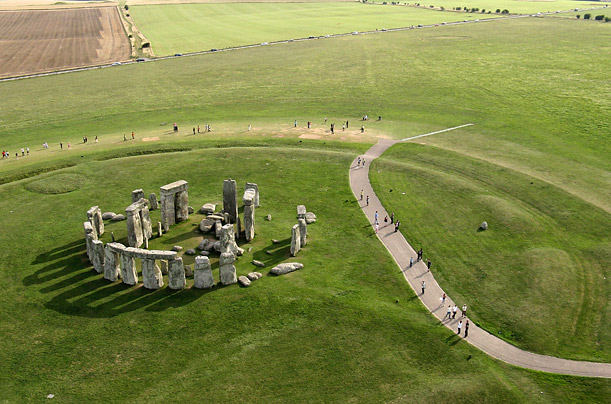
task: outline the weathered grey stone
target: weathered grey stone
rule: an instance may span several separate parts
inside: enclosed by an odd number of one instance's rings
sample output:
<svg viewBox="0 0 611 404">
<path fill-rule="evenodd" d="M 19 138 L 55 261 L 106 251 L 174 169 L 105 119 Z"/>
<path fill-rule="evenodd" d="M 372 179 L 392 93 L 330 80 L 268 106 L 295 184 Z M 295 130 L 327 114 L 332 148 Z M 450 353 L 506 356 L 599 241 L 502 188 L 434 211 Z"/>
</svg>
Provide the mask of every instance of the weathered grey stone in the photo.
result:
<svg viewBox="0 0 611 404">
<path fill-rule="evenodd" d="M 155 210 L 159 209 L 159 206 L 157 197 L 155 193 L 151 193 L 148 198 L 150 209 L 151 210 Z"/>
<path fill-rule="evenodd" d="M 206 203 L 199 209 L 199 213 L 209 215 L 213 214 L 216 208 L 216 205 L 211 203 Z"/>
<path fill-rule="evenodd" d="M 184 289 L 186 286 L 186 281 L 185 272 L 183 264 L 182 258 L 176 258 L 176 259 L 169 261 L 168 278 L 168 287 L 175 290 Z"/>
<path fill-rule="evenodd" d="M 305 220 L 306 210 L 306 209 L 304 205 L 298 205 L 297 208 L 297 218 L 304 218 Z"/>
<path fill-rule="evenodd" d="M 257 277 L 257 279 L 263 278 L 262 277 L 263 275 L 259 272 L 255 272 L 257 271 L 253 272 Z"/>
<path fill-rule="evenodd" d="M 194 212 L 194 208 L 190 206 L 187 207 L 188 214 L 193 214 Z"/>
<path fill-rule="evenodd" d="M 224 222 L 225 220 L 225 216 L 222 214 L 218 214 L 218 213 L 216 214 L 212 214 L 207 216 L 208 219 L 212 219 L 212 220 Z"/>
<path fill-rule="evenodd" d="M 272 218 L 271 214 L 268 214 L 266 218 L 267 221 L 271 221 L 272 219 Z"/>
<path fill-rule="evenodd" d="M 121 276 L 120 267 L 120 254 L 115 251 L 109 245 L 113 243 L 110 243 L 106 245 L 105 251 L 104 270 L 104 278 L 108 280 L 113 282 L 118 280 Z"/>
<path fill-rule="evenodd" d="M 149 209 L 147 205 L 145 204 L 144 204 L 139 212 L 140 214 L 142 226 L 142 230 L 143 238 L 146 239 L 151 239 L 153 234 L 152 229 L 152 223 L 150 217 Z"/>
<path fill-rule="evenodd" d="M 272 239 L 272 243 L 275 244 L 280 244 L 280 240 L 274 239 Z"/>
<path fill-rule="evenodd" d="M 144 192 L 142 189 L 139 189 L 132 191 L 131 195 L 132 199 L 132 203 L 136 202 L 143 198 L 144 198 Z"/>
<path fill-rule="evenodd" d="M 97 237 L 96 236 L 96 240 L 104 234 L 104 225 L 102 216 L 102 212 L 98 206 L 93 206 L 88 210 L 87 215 L 88 219 L 92 225 L 95 233 Z"/>
<path fill-rule="evenodd" d="M 123 253 L 126 248 L 123 244 L 115 242 L 111 242 L 106 244 L 106 248 L 116 253 Z"/>
<path fill-rule="evenodd" d="M 98 240 L 92 240 L 92 262 L 94 270 L 98 273 L 104 272 L 104 259 L 105 261 L 104 245 L 102 241 Z"/>
<path fill-rule="evenodd" d="M 238 215 L 237 190 L 236 181 L 231 179 L 223 181 L 223 211 L 229 214 L 229 223 L 235 223 L 237 219 Z"/>
<path fill-rule="evenodd" d="M 204 238 L 199 244 L 196 248 L 199 250 L 203 251 L 208 243 L 209 243 L 209 240 Z"/>
<path fill-rule="evenodd" d="M 193 271 L 190 265 L 184 265 L 185 276 L 188 277 L 193 277 Z"/>
<path fill-rule="evenodd" d="M 161 237 L 163 235 L 163 231 L 161 222 L 159 222 L 158 221 L 157 226 L 158 237 Z"/>
<path fill-rule="evenodd" d="M 185 254 L 190 255 L 196 255 L 196 253 L 195 249 L 187 249 L 185 252 Z"/>
<path fill-rule="evenodd" d="M 266 266 L 264 262 L 256 260 L 252 260 L 252 264 L 258 267 L 264 267 Z"/>
<path fill-rule="evenodd" d="M 251 190 L 254 194 L 252 201 L 253 200 L 254 207 L 259 207 L 259 194 L 258 185 L 255 183 L 251 183 L 247 182 L 245 185 L 245 193 L 247 190 Z"/>
<path fill-rule="evenodd" d="M 171 225 L 174 225 L 176 222 L 175 209 L 174 194 L 164 194 L 162 191 L 161 196 L 161 202 L 160 206 L 161 216 L 161 221 L 164 232 L 168 232 Z"/>
<path fill-rule="evenodd" d="M 255 233 L 255 209 L 254 205 L 244 205 L 244 224 L 245 238 L 248 242 L 254 239 Z"/>
<path fill-rule="evenodd" d="M 238 256 L 242 256 L 244 253 L 244 249 L 239 247 L 237 247 L 237 251 L 236 252 Z"/>
<path fill-rule="evenodd" d="M 208 257 L 200 257 L 195 258 L 194 284 L 196 288 L 204 289 L 214 287 L 214 281 L 211 267 L 210 262 Z"/>
<path fill-rule="evenodd" d="M 136 285 L 138 282 L 138 277 L 135 264 L 135 259 L 132 257 L 122 252 L 121 257 L 121 277 L 124 283 L 130 285 Z"/>
<path fill-rule="evenodd" d="M 127 221 L 127 227 L 128 245 L 132 247 L 140 247 L 143 243 L 143 239 L 142 224 L 140 215 L 138 210 L 129 210 L 130 208 L 126 209 Z"/>
<path fill-rule="evenodd" d="M 214 242 L 210 242 L 205 246 L 205 250 L 204 251 L 210 252 L 214 250 L 216 250 L 215 245 L 218 244 L 220 251 L 220 242 L 216 241 Z"/>
<path fill-rule="evenodd" d="M 170 250 L 177 252 L 179 252 L 183 250 L 183 247 L 179 246 L 175 246 Z"/>
<path fill-rule="evenodd" d="M 298 223 L 300 232 L 300 246 L 302 247 L 306 245 L 307 243 L 307 228 L 306 219 L 298 219 Z"/>
<path fill-rule="evenodd" d="M 218 221 L 215 221 L 215 236 L 216 238 L 220 238 L 221 234 L 222 227 L 222 223 L 220 220 L 216 220 Z"/>
<path fill-rule="evenodd" d="M 104 245 L 102 241 L 98 240 L 92 240 L 91 247 L 91 262 L 94 269 L 97 273 L 104 273 L 104 259 L 105 261 Z"/>
<path fill-rule="evenodd" d="M 223 215 L 223 222 L 227 224 L 227 223 L 231 223 L 230 218 L 230 214 L 228 212 L 224 212 Z M 237 215 L 236 218 L 237 220 Z"/>
<path fill-rule="evenodd" d="M 167 275 L 168 273 L 168 261 L 166 260 L 160 260 L 160 264 L 161 272 L 163 275 Z"/>
<path fill-rule="evenodd" d="M 115 212 L 104 212 L 102 215 L 102 219 L 105 220 L 109 220 L 113 218 L 116 214 Z"/>
<path fill-rule="evenodd" d="M 248 274 L 247 275 L 248 279 L 252 281 L 254 281 L 258 279 L 257 275 L 253 272 L 252 272 Z"/>
<path fill-rule="evenodd" d="M 249 278 L 245 276 L 240 276 L 238 279 L 239 282 L 241 286 L 245 287 L 249 287 L 251 284 L 251 282 Z"/>
<path fill-rule="evenodd" d="M 310 224 L 316 222 L 316 216 L 315 214 L 311 212 L 307 212 L 305 217 L 306 221 L 306 224 Z"/>
<path fill-rule="evenodd" d="M 174 194 L 179 192 L 188 190 L 188 182 L 184 180 L 179 180 L 172 183 L 164 185 L 165 186 L 160 187 L 160 193 L 163 194 Z"/>
<path fill-rule="evenodd" d="M 200 256 L 209 256 L 210 252 L 208 251 L 201 251 L 200 254 Z"/>
<path fill-rule="evenodd" d="M 255 190 L 251 188 L 245 188 L 245 190 L 243 196 L 243 204 L 246 205 L 253 205 L 254 203 L 255 194 Z"/>
<path fill-rule="evenodd" d="M 173 251 L 157 250 L 149 250 L 138 248 L 129 247 L 124 249 L 124 253 L 133 258 L 143 259 L 164 260 L 169 260 L 177 258 L 177 253 Z"/>
<path fill-rule="evenodd" d="M 116 214 L 111 220 L 112 222 L 116 222 L 126 220 L 126 216 L 122 214 Z"/>
<path fill-rule="evenodd" d="M 484 221 L 480 226 L 480 227 L 482 230 L 486 230 L 488 229 L 488 225 L 486 221 Z"/>
<path fill-rule="evenodd" d="M 86 252 L 89 259 L 91 262 L 92 246 L 92 241 L 96 239 L 95 236 L 94 230 L 92 224 L 88 221 L 87 221 L 83 223 L 86 245 Z"/>
<path fill-rule="evenodd" d="M 200 231 L 204 233 L 207 233 L 211 231 L 215 225 L 215 223 L 216 223 L 214 219 L 206 218 L 200 222 L 199 227 Z"/>
<path fill-rule="evenodd" d="M 235 256 L 229 252 L 221 253 L 219 264 L 219 275 L 221 284 L 226 285 L 232 284 L 237 282 L 237 276 L 235 267 L 233 264 L 235 260 Z"/>
<path fill-rule="evenodd" d="M 300 263 L 282 263 L 272 268 L 270 272 L 271 273 L 275 275 L 281 275 L 298 270 L 304 267 L 304 265 Z"/>
<path fill-rule="evenodd" d="M 164 284 L 161 269 L 155 264 L 155 260 L 151 259 L 142 259 L 142 266 L 143 286 L 148 289 L 157 289 L 161 288 Z"/>
<path fill-rule="evenodd" d="M 291 241 L 290 252 L 291 256 L 296 256 L 297 252 L 300 250 L 301 246 L 300 242 L 301 238 L 300 232 L 298 223 L 292 227 L 292 236 Z"/>
<path fill-rule="evenodd" d="M 187 190 L 176 193 L 175 201 L 175 205 L 176 223 L 188 220 L 189 215 L 188 204 L 188 193 Z"/>
<path fill-rule="evenodd" d="M 220 241 L 221 247 L 221 252 L 229 252 L 236 256 L 238 251 L 238 247 L 235 241 L 235 236 L 233 224 L 227 224 L 223 226 L 222 225 Z"/>
</svg>

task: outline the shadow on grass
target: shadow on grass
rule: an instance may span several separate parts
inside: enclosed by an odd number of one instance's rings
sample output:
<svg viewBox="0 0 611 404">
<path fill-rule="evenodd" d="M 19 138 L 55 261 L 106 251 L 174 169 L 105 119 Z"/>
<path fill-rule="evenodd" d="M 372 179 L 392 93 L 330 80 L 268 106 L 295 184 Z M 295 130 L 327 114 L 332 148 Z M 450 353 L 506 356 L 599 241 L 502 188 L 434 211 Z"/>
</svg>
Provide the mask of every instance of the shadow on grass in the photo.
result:
<svg viewBox="0 0 611 404">
<path fill-rule="evenodd" d="M 445 339 L 445 341 L 448 345 L 453 346 L 454 346 L 459 343 L 462 339 L 458 334 L 453 334 Z"/>
<path fill-rule="evenodd" d="M 79 240 L 37 256 L 32 264 L 49 263 L 34 273 L 25 277 L 22 282 L 26 286 L 41 285 L 40 292 L 44 294 L 52 294 L 51 299 L 44 305 L 49 309 L 68 315 L 96 318 L 107 318 L 136 310 L 161 311 L 170 308 L 180 307 L 188 304 L 207 294 L 223 288 L 225 286 L 217 285 L 210 289 L 200 289 L 192 288 L 181 290 L 173 290 L 167 287 L 167 278 L 163 279 L 166 285 L 160 289 L 154 290 L 145 289 L 140 282 L 137 286 L 127 285 L 119 281 L 115 282 L 110 282 L 94 271 L 86 256 L 84 243 Z M 48 257 L 58 257 L 64 254 L 73 254 L 63 259 L 52 261 Z"/>
<path fill-rule="evenodd" d="M 291 239 L 290 237 L 283 240 L 279 240 L 278 244 L 272 243 L 262 248 L 258 251 L 253 252 L 253 259 L 263 262 L 266 265 L 264 270 L 268 272 L 273 267 L 282 262 L 287 260 L 290 256 L 290 245 Z M 270 251 L 273 253 L 271 255 L 266 253 L 266 251 Z"/>
</svg>

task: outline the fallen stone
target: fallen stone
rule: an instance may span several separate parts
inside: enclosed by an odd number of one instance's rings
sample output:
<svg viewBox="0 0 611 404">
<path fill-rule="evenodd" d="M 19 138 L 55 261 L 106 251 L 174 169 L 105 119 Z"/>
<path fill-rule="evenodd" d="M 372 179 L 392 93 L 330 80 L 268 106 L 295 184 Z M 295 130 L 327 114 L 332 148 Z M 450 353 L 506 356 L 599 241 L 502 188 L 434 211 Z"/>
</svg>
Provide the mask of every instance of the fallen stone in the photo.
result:
<svg viewBox="0 0 611 404">
<path fill-rule="evenodd" d="M 102 215 L 102 219 L 105 220 L 111 220 L 115 215 L 116 217 L 116 213 L 112 212 L 104 212 Z"/>
<path fill-rule="evenodd" d="M 200 231 L 207 233 L 211 231 L 214 227 L 216 222 L 215 220 L 208 217 L 204 219 L 200 222 L 199 227 Z"/>
<path fill-rule="evenodd" d="M 111 220 L 111 221 L 116 222 L 126 220 L 126 216 L 122 214 L 118 214 L 114 216 L 113 216 Z"/>
<path fill-rule="evenodd" d="M 241 286 L 245 287 L 249 287 L 251 284 L 251 282 L 249 278 L 245 276 L 241 276 L 238 278 L 238 282 L 242 285 Z"/>
<path fill-rule="evenodd" d="M 268 249 L 265 253 L 269 255 L 273 255 L 273 252 L 269 250 Z"/>
<path fill-rule="evenodd" d="M 190 206 L 189 207 L 188 205 L 187 210 L 189 214 L 193 214 L 194 212 L 194 208 Z"/>
<path fill-rule="evenodd" d="M 203 239 L 196 248 L 201 251 L 205 250 L 206 245 L 210 242 L 209 241 L 208 239 Z"/>
<path fill-rule="evenodd" d="M 187 249 L 185 252 L 185 254 L 190 255 L 196 255 L 196 253 L 195 249 Z"/>
<path fill-rule="evenodd" d="M 247 275 L 247 276 L 249 280 L 254 281 L 258 279 L 257 275 L 253 272 L 252 272 Z"/>
<path fill-rule="evenodd" d="M 257 277 L 257 279 L 259 279 L 263 277 L 263 275 L 259 272 L 253 272 Z"/>
<path fill-rule="evenodd" d="M 170 250 L 172 251 L 179 252 L 183 250 L 183 247 L 179 246 L 175 246 Z"/>
<path fill-rule="evenodd" d="M 251 247 L 249 247 L 248 250 L 248 252 L 251 252 L 253 248 Z"/>
<path fill-rule="evenodd" d="M 201 251 L 200 254 L 200 256 L 209 256 L 210 252 L 208 251 Z"/>
<path fill-rule="evenodd" d="M 484 221 L 480 226 L 480 227 L 482 230 L 486 230 L 488 229 L 488 225 L 486 221 Z"/>
<path fill-rule="evenodd" d="M 216 208 L 216 205 L 211 203 L 206 203 L 199 209 L 199 213 L 208 215 L 213 214 Z"/>
<path fill-rule="evenodd" d="M 215 250 L 215 246 L 217 242 L 209 242 L 206 246 L 204 250 L 205 251 L 210 252 L 214 250 Z"/>
<path fill-rule="evenodd" d="M 272 219 L 272 218 L 271 214 L 268 214 L 266 218 L 267 221 L 271 221 Z"/>
<path fill-rule="evenodd" d="M 307 212 L 305 216 L 306 224 L 310 224 L 316 222 L 316 216 L 315 214 L 311 212 Z"/>
<path fill-rule="evenodd" d="M 304 265 L 300 263 L 282 263 L 272 268 L 270 272 L 271 273 L 275 275 L 281 275 L 289 273 L 300 269 L 304 267 Z"/>
<path fill-rule="evenodd" d="M 218 213 L 216 214 L 212 214 L 207 216 L 207 218 L 217 221 L 225 221 L 225 218 L 223 214 Z"/>
<path fill-rule="evenodd" d="M 272 239 L 272 243 L 275 244 L 280 244 L 280 241 L 276 239 Z"/>
<path fill-rule="evenodd" d="M 265 263 L 262 262 L 257 260 L 252 260 L 252 264 L 258 267 L 264 267 L 266 266 Z"/>
</svg>

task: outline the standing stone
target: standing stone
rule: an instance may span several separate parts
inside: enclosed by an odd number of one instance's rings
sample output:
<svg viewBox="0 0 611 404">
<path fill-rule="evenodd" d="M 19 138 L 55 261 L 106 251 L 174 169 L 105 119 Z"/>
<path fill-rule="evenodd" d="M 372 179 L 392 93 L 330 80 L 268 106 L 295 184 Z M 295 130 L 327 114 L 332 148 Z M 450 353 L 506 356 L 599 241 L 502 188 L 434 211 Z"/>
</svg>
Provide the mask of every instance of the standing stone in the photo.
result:
<svg viewBox="0 0 611 404">
<path fill-rule="evenodd" d="M 155 210 L 159 209 L 159 206 L 156 194 L 155 193 L 151 193 L 148 198 L 149 203 L 150 207 L 150 210 Z"/>
<path fill-rule="evenodd" d="M 255 208 L 259 208 L 259 194 L 258 185 L 255 183 L 251 183 L 247 182 L 245 186 L 245 193 L 248 189 L 252 189 L 254 192 L 253 203 Z"/>
<path fill-rule="evenodd" d="M 158 237 L 161 237 L 163 235 L 163 231 L 161 222 L 158 222 L 157 227 Z"/>
<path fill-rule="evenodd" d="M 132 199 L 132 203 L 136 202 L 145 197 L 144 195 L 144 191 L 141 189 L 135 189 L 137 190 L 133 190 L 131 194 Z"/>
<path fill-rule="evenodd" d="M 85 235 L 86 247 L 86 252 L 89 259 L 91 262 L 92 250 L 92 241 L 98 238 L 94 238 L 94 232 L 92 224 L 88 221 L 83 223 Z"/>
<path fill-rule="evenodd" d="M 183 262 L 181 258 L 177 258 L 169 261 L 168 278 L 168 287 L 175 290 L 184 289 L 186 286 L 186 280 Z"/>
<path fill-rule="evenodd" d="M 157 289 L 161 288 L 164 284 L 162 274 L 160 269 L 155 263 L 155 259 L 142 259 L 142 266 L 143 286 L 148 289 Z"/>
<path fill-rule="evenodd" d="M 254 205 L 244 205 L 244 225 L 245 237 L 246 241 L 250 241 L 254 239 L 255 233 L 255 209 Z"/>
<path fill-rule="evenodd" d="M 161 220 L 163 231 L 167 233 L 170 227 L 176 223 L 175 216 L 175 211 L 174 194 L 165 195 L 162 190 L 161 197 Z"/>
<path fill-rule="evenodd" d="M 214 281 L 211 267 L 210 262 L 208 257 L 204 256 L 199 256 L 195 258 L 194 287 L 201 289 L 205 289 L 210 288 L 214 286 Z"/>
<path fill-rule="evenodd" d="M 99 240 L 92 240 L 92 263 L 94 268 L 97 273 L 101 273 L 104 272 L 104 258 L 105 260 L 104 246 L 103 242 Z"/>
<path fill-rule="evenodd" d="M 229 179 L 223 182 L 223 211 L 229 214 L 229 223 L 235 223 L 237 219 L 238 215 L 237 190 L 236 181 Z"/>
<path fill-rule="evenodd" d="M 297 218 L 300 219 L 302 218 L 305 219 L 307 211 L 304 205 L 298 205 L 297 208 Z"/>
<path fill-rule="evenodd" d="M 227 224 L 222 227 L 220 235 L 220 248 L 222 253 L 227 252 L 231 253 L 235 256 L 238 251 L 238 247 L 235 241 L 235 234 L 233 228 L 233 224 Z"/>
<path fill-rule="evenodd" d="M 160 260 L 161 269 L 161 273 L 164 275 L 167 275 L 168 273 L 168 261 L 166 260 Z"/>
<path fill-rule="evenodd" d="M 224 252 L 220 254 L 219 269 L 219 273 L 220 283 L 224 285 L 229 285 L 237 282 L 237 278 L 236 269 L 233 264 L 235 261 L 235 257 L 233 253 L 228 252 Z"/>
<path fill-rule="evenodd" d="M 108 280 L 113 282 L 118 280 L 121 276 L 120 267 L 120 255 L 117 249 L 124 249 L 123 245 L 118 243 L 108 243 L 105 249 L 104 272 L 104 278 Z M 116 244 L 117 248 L 113 248 L 113 244 Z"/>
<path fill-rule="evenodd" d="M 135 259 L 124 251 L 121 255 L 121 277 L 124 283 L 130 285 L 136 285 L 138 282 L 138 277 L 135 264 Z"/>
<path fill-rule="evenodd" d="M 193 270 L 190 265 L 184 265 L 185 276 L 190 278 L 191 277 L 194 275 L 193 272 Z"/>
<path fill-rule="evenodd" d="M 296 224 L 292 227 L 292 236 L 291 241 L 290 252 L 291 256 L 296 256 L 297 252 L 299 251 L 301 246 L 300 243 L 301 238 L 300 233 L 299 226 L 300 225 Z"/>
<path fill-rule="evenodd" d="M 176 223 L 188 220 L 189 215 L 188 204 L 188 193 L 187 190 L 176 193 L 175 200 L 175 205 Z"/>
<path fill-rule="evenodd" d="M 307 227 L 306 220 L 304 219 L 298 219 L 299 228 L 300 234 L 300 247 L 302 247 L 306 245 L 307 241 Z"/>
<path fill-rule="evenodd" d="M 140 213 L 142 228 L 142 234 L 145 239 L 151 239 L 153 234 L 152 229 L 152 223 L 150 217 L 149 209 L 145 202 L 143 203 L 141 208 Z"/>
<path fill-rule="evenodd" d="M 87 212 L 87 217 L 94 229 L 96 236 L 96 240 L 104 234 L 104 226 L 102 214 L 101 209 L 97 206 L 92 206 Z"/>
<path fill-rule="evenodd" d="M 142 224 L 140 215 L 138 207 L 133 204 L 126 209 L 127 223 L 127 227 L 128 243 L 130 247 L 140 247 L 143 243 Z"/>
</svg>

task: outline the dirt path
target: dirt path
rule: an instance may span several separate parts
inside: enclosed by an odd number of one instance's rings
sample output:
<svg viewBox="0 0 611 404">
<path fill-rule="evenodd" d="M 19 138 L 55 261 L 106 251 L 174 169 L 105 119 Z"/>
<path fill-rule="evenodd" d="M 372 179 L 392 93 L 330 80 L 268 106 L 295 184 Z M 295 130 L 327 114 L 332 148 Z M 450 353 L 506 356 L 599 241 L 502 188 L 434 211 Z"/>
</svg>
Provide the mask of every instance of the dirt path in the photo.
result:
<svg viewBox="0 0 611 404">
<path fill-rule="evenodd" d="M 561 374 L 592 377 L 611 378 L 611 364 L 571 360 L 536 354 L 522 350 L 488 333 L 471 322 L 468 337 L 464 337 L 464 323 L 469 317 L 461 317 L 462 313 L 458 311 L 455 320 L 442 320 L 446 313 L 447 305 L 454 305 L 454 301 L 448 296 L 444 304 L 440 304 L 440 298 L 444 292 L 437 283 L 432 272 L 428 272 L 424 262 L 415 262 L 417 255 L 415 251 L 400 232 L 395 233 L 393 225 L 385 225 L 383 223 L 377 235 L 380 240 L 391 254 L 409 284 L 429 311 L 456 334 L 458 321 L 463 320 L 463 330 L 457 338 L 461 338 L 493 357 L 513 365 L 535 370 Z M 356 159 L 352 162 L 349 173 L 351 189 L 359 201 L 360 205 L 373 227 L 374 221 L 374 214 L 377 210 L 380 219 L 388 215 L 375 194 L 369 181 L 369 166 L 371 161 L 380 156 L 391 146 L 402 141 L 398 140 L 380 140 L 377 144 L 370 148 L 364 156 L 366 162 L 365 167 L 358 166 Z M 425 294 L 421 290 L 421 281 L 426 283 Z M 414 257 L 414 265 L 410 268 L 410 257 Z M 360 201 L 361 189 L 366 196 Z M 367 205 L 365 199 L 369 194 L 369 204 Z M 457 302 L 458 308 L 462 306 Z"/>
</svg>

